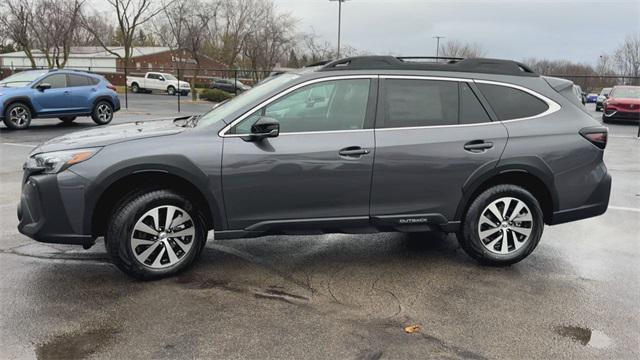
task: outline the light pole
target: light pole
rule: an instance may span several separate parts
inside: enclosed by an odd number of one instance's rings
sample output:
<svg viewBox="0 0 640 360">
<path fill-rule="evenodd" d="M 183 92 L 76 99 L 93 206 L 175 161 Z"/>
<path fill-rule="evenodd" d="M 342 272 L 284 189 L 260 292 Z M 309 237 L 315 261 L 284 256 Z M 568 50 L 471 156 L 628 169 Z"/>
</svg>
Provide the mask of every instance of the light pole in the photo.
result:
<svg viewBox="0 0 640 360">
<path fill-rule="evenodd" d="M 434 37 L 437 41 L 436 52 L 436 62 L 440 61 L 439 60 L 439 47 L 440 39 L 445 37 L 443 36 L 434 36 L 433 39 Z"/>
<path fill-rule="evenodd" d="M 339 3 L 338 10 L 338 32 L 337 51 L 337 56 L 338 60 L 340 58 L 341 40 L 341 7 L 343 2 L 348 1 L 346 0 L 328 0 L 331 1 L 336 1 Z"/>
</svg>

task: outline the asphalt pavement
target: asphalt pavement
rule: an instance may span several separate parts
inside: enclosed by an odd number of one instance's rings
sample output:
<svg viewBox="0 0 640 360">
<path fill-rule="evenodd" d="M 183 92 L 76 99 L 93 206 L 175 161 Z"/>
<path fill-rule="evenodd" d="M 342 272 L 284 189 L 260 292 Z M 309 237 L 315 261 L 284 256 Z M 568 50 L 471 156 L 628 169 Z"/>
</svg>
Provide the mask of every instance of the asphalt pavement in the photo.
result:
<svg viewBox="0 0 640 360">
<path fill-rule="evenodd" d="M 636 139 L 637 125 L 611 124 L 605 160 L 614 180 L 609 211 L 600 217 L 546 228 L 540 245 L 526 260 L 507 268 L 482 267 L 463 254 L 454 237 L 437 234 L 400 234 L 297 236 L 279 236 L 241 240 L 209 242 L 199 263 L 187 272 L 173 278 L 152 282 L 139 282 L 126 277 L 109 262 L 101 242 L 87 252 L 78 247 L 37 243 L 17 233 L 15 207 L 19 197 L 22 162 L 35 144 L 73 130 L 94 126 L 90 119 L 79 119 L 76 125 L 66 126 L 55 120 L 35 120 L 30 131 L 10 131 L 0 127 L 0 347 L 0 359 L 52 359 L 225 358 L 266 359 L 297 358 L 344 359 L 604 359 L 636 359 L 640 357 L 640 163 L 640 140 Z M 133 95 L 129 110 L 118 113 L 113 123 L 176 116 L 174 104 L 161 95 Z M 207 111 L 209 103 L 183 103 L 182 114 Z M 404 327 L 415 325 L 417 330 L 409 334 Z"/>
</svg>

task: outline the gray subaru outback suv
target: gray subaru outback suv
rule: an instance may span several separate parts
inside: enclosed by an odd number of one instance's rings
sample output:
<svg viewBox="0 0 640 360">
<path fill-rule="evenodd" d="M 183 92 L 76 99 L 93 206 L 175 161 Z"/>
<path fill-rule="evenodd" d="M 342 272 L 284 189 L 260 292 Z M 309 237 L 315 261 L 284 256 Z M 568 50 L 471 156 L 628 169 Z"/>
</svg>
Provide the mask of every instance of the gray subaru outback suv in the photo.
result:
<svg viewBox="0 0 640 360">
<path fill-rule="evenodd" d="M 518 62 L 490 59 L 453 60 L 446 63 L 432 63 L 386 56 L 367 56 L 337 60 L 323 66 L 277 76 L 202 115 L 168 121 L 137 122 L 73 133 L 47 141 L 33 151 L 24 166 L 24 183 L 18 212 L 20 232 L 42 242 L 76 244 L 91 247 L 97 237 L 104 236 L 108 252 L 119 269 L 137 278 L 152 279 L 177 273 L 192 264 L 202 250 L 211 231 L 216 240 L 279 234 L 363 233 L 390 231 L 415 232 L 438 230 L 457 233 L 461 247 L 479 262 L 497 265 L 516 263 L 529 255 L 541 239 L 544 224 L 557 224 L 599 215 L 607 210 L 611 181 L 603 160 L 608 131 L 580 107 L 568 80 L 542 77 Z"/>
</svg>

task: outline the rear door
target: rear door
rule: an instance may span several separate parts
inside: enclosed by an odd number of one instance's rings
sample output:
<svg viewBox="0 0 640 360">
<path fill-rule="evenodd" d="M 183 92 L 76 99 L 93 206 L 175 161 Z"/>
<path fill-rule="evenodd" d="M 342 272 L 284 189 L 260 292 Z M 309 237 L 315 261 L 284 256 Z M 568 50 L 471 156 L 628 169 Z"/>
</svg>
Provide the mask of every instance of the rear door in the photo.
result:
<svg viewBox="0 0 640 360">
<path fill-rule="evenodd" d="M 86 113 L 90 112 L 93 105 L 90 100 L 97 91 L 98 80 L 82 74 L 68 74 L 67 76 L 68 86 L 70 91 L 71 101 L 71 111 L 78 113 Z"/>
<path fill-rule="evenodd" d="M 462 196 L 463 185 L 474 173 L 496 166 L 507 141 L 507 131 L 501 122 L 492 122 L 475 92 L 475 86 L 470 80 L 392 76 L 382 78 L 375 135 L 376 149 L 371 198 L 371 214 L 375 222 L 392 226 L 436 223 L 441 224 L 454 219 L 457 206 Z"/>
<path fill-rule="evenodd" d="M 67 84 L 67 78 L 65 73 L 55 73 L 45 77 L 36 84 L 33 89 L 32 102 L 41 116 L 52 115 L 71 112 L 71 91 Z M 37 89 L 37 84 L 48 83 L 52 88 L 41 91 Z"/>
<path fill-rule="evenodd" d="M 340 79 L 317 80 L 303 85 L 257 110 L 231 128 L 224 136 L 222 179 L 225 207 L 230 228 L 256 231 L 306 227 L 316 229 L 328 226 L 335 228 L 369 225 L 369 201 L 374 151 L 373 121 L 375 114 L 375 101 L 377 82 L 375 76 L 359 76 Z M 243 139 L 250 131 L 251 126 L 261 115 L 275 119 L 280 123 L 280 136 L 259 141 L 247 141 Z"/>
</svg>

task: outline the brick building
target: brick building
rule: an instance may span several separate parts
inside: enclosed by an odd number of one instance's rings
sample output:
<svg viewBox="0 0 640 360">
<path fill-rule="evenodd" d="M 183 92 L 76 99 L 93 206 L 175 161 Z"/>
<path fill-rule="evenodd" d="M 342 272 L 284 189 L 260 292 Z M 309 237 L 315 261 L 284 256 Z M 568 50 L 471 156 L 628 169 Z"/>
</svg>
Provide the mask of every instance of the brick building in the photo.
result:
<svg viewBox="0 0 640 360">
<path fill-rule="evenodd" d="M 173 51 L 167 47 L 135 47 L 127 71 L 132 75 L 141 75 L 148 71 L 168 72 L 178 76 L 178 68 L 180 77 L 190 80 L 193 75 L 193 70 L 196 66 L 196 61 L 190 55 L 188 51 L 182 50 Z M 100 47 L 72 47 L 70 54 L 65 68 L 86 70 L 102 74 L 117 86 L 125 84 L 124 67 L 121 60 L 113 52 L 121 56 L 125 53 L 123 47 L 112 47 L 107 51 Z M 23 51 L 0 54 L 0 68 L 2 68 L 2 75 L 6 76 L 16 70 L 21 70 L 31 68 L 31 63 Z M 215 76 L 225 76 L 225 70 L 227 66 L 205 55 L 199 55 L 200 61 L 199 81 L 205 81 Z M 47 64 L 45 56 L 39 50 L 34 50 L 33 54 L 37 67 L 46 68 Z"/>
</svg>

